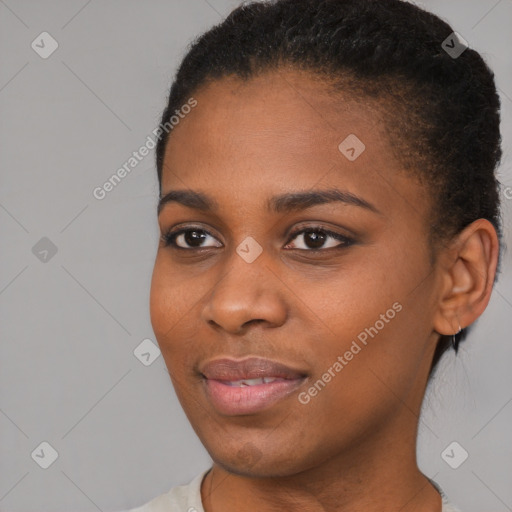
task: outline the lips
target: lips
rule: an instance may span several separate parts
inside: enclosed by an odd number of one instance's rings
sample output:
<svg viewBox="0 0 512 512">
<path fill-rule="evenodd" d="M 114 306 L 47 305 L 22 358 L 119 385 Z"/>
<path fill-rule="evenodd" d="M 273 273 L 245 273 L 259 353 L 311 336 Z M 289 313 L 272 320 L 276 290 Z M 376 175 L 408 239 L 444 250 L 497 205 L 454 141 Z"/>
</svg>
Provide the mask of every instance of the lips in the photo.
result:
<svg viewBox="0 0 512 512">
<path fill-rule="evenodd" d="M 266 378 L 297 379 L 304 376 L 304 373 L 277 362 L 267 359 L 253 357 L 241 360 L 237 360 L 226 358 L 213 360 L 205 364 L 199 371 L 208 379 L 226 381 L 235 381 Z"/>
<path fill-rule="evenodd" d="M 200 370 L 204 380 L 207 399 L 218 412 L 225 415 L 241 415 L 254 414 L 268 408 L 293 392 L 306 380 L 306 373 L 271 360 L 253 357 L 242 360 L 237 360 L 225 358 L 211 361 L 203 365 Z"/>
</svg>

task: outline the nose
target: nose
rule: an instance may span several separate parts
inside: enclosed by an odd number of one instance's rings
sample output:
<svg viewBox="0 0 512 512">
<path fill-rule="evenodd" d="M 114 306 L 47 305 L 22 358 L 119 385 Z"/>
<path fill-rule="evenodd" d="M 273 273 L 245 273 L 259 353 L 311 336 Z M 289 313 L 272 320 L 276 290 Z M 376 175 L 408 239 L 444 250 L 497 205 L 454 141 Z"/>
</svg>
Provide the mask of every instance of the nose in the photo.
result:
<svg viewBox="0 0 512 512">
<path fill-rule="evenodd" d="M 212 290 L 206 301 L 201 313 L 201 319 L 212 326 L 220 328 L 232 334 L 242 334 L 250 325 L 259 324 L 270 327 L 278 327 L 284 324 L 288 314 L 288 310 L 285 295 L 285 287 L 269 268 L 261 256 L 251 263 L 245 261 L 233 250 L 233 255 L 225 264 L 222 276 Z"/>
</svg>

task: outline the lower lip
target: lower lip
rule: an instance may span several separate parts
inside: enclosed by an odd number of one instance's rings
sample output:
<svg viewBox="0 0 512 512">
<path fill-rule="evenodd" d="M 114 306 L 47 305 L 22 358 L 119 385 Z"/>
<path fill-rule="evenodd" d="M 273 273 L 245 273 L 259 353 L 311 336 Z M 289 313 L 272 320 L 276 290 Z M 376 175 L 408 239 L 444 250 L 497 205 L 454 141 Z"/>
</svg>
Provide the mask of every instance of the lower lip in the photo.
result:
<svg viewBox="0 0 512 512">
<path fill-rule="evenodd" d="M 285 397 L 297 389 L 303 383 L 304 378 L 299 379 L 290 379 L 250 386 L 231 386 L 218 380 L 209 379 L 205 379 L 207 394 L 212 404 L 220 414 L 231 415 L 244 415 L 257 413 L 267 408 Z"/>
</svg>

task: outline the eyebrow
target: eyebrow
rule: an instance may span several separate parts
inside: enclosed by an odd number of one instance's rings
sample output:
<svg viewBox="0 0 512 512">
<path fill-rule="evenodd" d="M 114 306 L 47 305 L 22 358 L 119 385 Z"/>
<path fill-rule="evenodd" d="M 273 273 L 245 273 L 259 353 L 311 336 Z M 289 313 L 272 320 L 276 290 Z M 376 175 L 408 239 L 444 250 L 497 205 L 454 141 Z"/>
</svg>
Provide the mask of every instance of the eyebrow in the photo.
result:
<svg viewBox="0 0 512 512">
<path fill-rule="evenodd" d="M 294 192 L 278 195 L 271 198 L 267 201 L 267 210 L 277 213 L 282 213 L 307 209 L 317 205 L 338 202 L 346 204 L 358 206 L 378 214 L 382 214 L 374 205 L 350 192 L 336 189 L 329 189 L 325 190 L 320 190 L 301 192 Z M 160 197 L 157 209 L 158 215 L 167 203 L 175 202 L 190 208 L 207 212 L 219 210 L 219 204 L 212 198 L 201 192 L 186 190 L 173 190 Z"/>
</svg>

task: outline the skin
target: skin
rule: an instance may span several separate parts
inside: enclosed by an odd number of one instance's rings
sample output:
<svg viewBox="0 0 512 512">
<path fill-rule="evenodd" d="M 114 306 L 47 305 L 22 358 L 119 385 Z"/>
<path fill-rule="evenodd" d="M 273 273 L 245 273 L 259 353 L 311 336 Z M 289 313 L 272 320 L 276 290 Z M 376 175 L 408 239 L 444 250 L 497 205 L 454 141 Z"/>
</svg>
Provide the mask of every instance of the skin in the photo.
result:
<svg viewBox="0 0 512 512">
<path fill-rule="evenodd" d="M 161 233 L 186 226 L 210 232 L 194 251 L 183 236 L 176 242 L 189 249 L 179 250 L 160 242 L 153 274 L 150 303 L 152 324 L 177 395 L 191 424 L 215 463 L 200 488 L 205 512 L 249 510 L 270 511 L 441 511 L 441 497 L 417 467 L 415 451 L 419 414 L 438 334 L 452 334 L 476 320 L 489 302 L 497 261 L 498 241 L 492 224 L 479 218 L 442 249 L 436 249 L 434 263 L 428 236 L 431 200 L 422 185 L 402 169 L 391 150 L 376 103 L 355 101 L 339 93 L 335 104 L 322 83 L 306 73 L 284 68 L 244 81 L 229 77 L 218 80 L 194 93 L 199 105 L 172 131 L 166 150 L 162 180 L 162 197 L 172 190 L 190 190 L 206 194 L 218 203 L 218 210 L 204 211 L 172 201 L 164 204 L 158 218 Z M 222 357 L 242 358 L 248 356 L 267 357 L 304 371 L 309 377 L 298 390 L 260 413 L 237 416 L 222 415 L 209 403 L 198 368 L 203 362 Z M 352 193 L 375 206 L 379 213 L 357 205 L 334 202 L 278 213 L 266 210 L 266 201 L 275 195 L 333 188 Z M 307 405 L 298 400 L 299 393 L 306 391 L 349 349 L 354 339 L 398 302 L 402 308 Z M 296 228 L 313 228 L 319 224 L 354 241 L 338 249 L 340 241 L 328 236 L 315 255 L 309 232 L 289 235 Z M 352 132 L 367 146 L 355 161 L 349 161 L 337 147 Z M 235 250 L 250 235 L 263 248 L 260 257 L 248 264 Z"/>
</svg>

